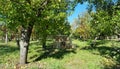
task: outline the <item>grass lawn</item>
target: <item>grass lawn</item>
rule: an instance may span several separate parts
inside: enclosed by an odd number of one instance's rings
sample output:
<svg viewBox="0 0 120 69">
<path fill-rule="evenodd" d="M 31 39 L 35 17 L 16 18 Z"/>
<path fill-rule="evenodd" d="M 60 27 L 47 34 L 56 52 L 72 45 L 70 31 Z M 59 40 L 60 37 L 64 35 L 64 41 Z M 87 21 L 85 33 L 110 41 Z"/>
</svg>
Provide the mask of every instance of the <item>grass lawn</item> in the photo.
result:
<svg viewBox="0 0 120 69">
<path fill-rule="evenodd" d="M 73 40 L 73 44 L 77 47 L 74 49 L 60 50 L 56 49 L 42 50 L 40 43 L 36 42 L 31 42 L 31 44 L 29 48 L 28 61 L 29 63 L 21 67 L 21 69 L 114 69 L 116 68 L 120 69 L 119 62 L 120 55 L 119 54 L 120 47 L 120 43 L 115 41 L 108 41 L 102 40 L 104 41 L 98 41 L 99 44 L 94 48 L 91 48 L 90 45 L 89 41 L 85 41 Z M 16 69 L 14 68 L 19 67 L 18 62 L 19 64 L 19 48 L 17 47 L 15 42 L 9 42 L 8 44 L 0 43 L 0 69 Z M 49 41 L 48 43 L 50 43 Z"/>
</svg>

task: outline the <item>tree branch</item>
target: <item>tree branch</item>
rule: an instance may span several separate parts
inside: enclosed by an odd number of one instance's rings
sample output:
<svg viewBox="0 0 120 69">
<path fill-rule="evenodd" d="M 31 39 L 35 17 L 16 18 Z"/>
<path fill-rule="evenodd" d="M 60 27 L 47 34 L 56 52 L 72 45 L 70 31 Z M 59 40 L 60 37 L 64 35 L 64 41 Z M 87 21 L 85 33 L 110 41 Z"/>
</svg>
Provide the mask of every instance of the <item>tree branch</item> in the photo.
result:
<svg viewBox="0 0 120 69">
<path fill-rule="evenodd" d="M 48 3 L 50 3 L 50 0 L 44 0 L 40 5 L 39 9 L 38 7 L 37 16 L 39 17 L 41 14 L 41 12 Z"/>
</svg>

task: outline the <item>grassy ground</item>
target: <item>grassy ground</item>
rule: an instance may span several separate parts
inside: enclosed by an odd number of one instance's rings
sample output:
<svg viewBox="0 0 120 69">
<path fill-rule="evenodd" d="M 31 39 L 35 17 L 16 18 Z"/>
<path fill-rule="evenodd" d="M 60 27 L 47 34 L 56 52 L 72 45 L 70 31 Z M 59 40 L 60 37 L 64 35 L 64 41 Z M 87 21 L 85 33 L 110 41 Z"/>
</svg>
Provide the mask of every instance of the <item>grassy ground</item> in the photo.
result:
<svg viewBox="0 0 120 69">
<path fill-rule="evenodd" d="M 90 41 L 85 41 L 73 40 L 73 44 L 77 47 L 75 49 L 71 49 L 63 50 L 54 49 L 42 50 L 42 49 L 41 45 L 37 42 L 31 42 L 31 44 L 29 48 L 28 61 L 29 63 L 21 67 L 21 69 L 118 69 L 116 68 L 120 69 L 119 66 L 119 60 L 120 56 L 119 53 L 120 47 L 120 43 L 115 41 L 104 41 L 106 40 L 101 41 L 97 41 L 97 46 L 93 47 L 95 48 L 90 47 Z M 0 43 L 0 68 L 3 69 L 13 69 L 19 67 L 18 62 L 19 64 L 19 49 L 16 45 L 15 42 L 9 42 L 8 44 Z M 49 41 L 48 46 L 50 43 Z"/>
</svg>

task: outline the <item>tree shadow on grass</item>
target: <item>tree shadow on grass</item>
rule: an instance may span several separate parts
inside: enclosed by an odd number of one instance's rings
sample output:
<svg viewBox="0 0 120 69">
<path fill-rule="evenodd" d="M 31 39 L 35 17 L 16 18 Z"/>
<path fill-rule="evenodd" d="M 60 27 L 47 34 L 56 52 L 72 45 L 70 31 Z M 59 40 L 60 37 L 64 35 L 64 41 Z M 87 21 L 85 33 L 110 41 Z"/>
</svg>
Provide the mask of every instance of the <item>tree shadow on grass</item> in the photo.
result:
<svg viewBox="0 0 120 69">
<path fill-rule="evenodd" d="M 20 49 L 16 46 L 17 47 L 15 47 L 8 45 L 0 45 L 0 56 L 5 55 L 5 54 L 14 52 Z"/>
<path fill-rule="evenodd" d="M 33 47 L 34 48 L 34 50 L 37 50 L 34 52 L 39 53 L 39 56 L 35 54 L 34 55 L 30 57 L 30 59 L 36 58 L 35 57 L 37 57 L 34 61 L 35 62 L 49 57 L 51 57 L 56 59 L 62 59 L 64 57 L 64 55 L 69 54 L 69 53 L 76 53 L 75 48 L 71 48 L 71 49 L 55 49 L 52 42 L 51 42 L 46 43 L 46 48 L 45 49 L 42 49 L 42 45 L 39 42 L 35 42 L 30 44 L 31 46 L 36 46 L 36 47 Z M 32 53 L 30 52 L 30 53 Z M 76 46 L 77 47 L 77 46 Z M 31 47 L 32 48 L 32 47 Z M 38 57 L 37 57 L 38 56 Z"/>
<path fill-rule="evenodd" d="M 113 47 L 101 46 L 97 47 L 99 46 L 97 46 L 93 48 L 89 46 L 85 47 L 83 47 L 82 50 L 88 50 L 92 52 L 92 51 L 96 50 L 100 53 L 98 54 L 97 55 L 100 55 L 106 58 L 111 58 L 115 60 L 116 61 L 116 65 L 111 66 L 103 68 L 106 69 L 120 69 L 120 47 Z M 96 53 L 92 53 L 95 54 L 96 55 Z"/>
<path fill-rule="evenodd" d="M 29 45 L 38 45 L 36 46 L 40 45 L 40 42 L 39 41 L 34 41 L 29 43 L 31 44 Z"/>
<path fill-rule="evenodd" d="M 45 53 L 42 53 L 39 57 L 34 60 L 34 62 L 37 61 L 50 57 L 58 59 L 62 59 L 64 55 L 71 53 L 76 53 L 74 49 L 54 49 L 48 48 L 43 52 Z"/>
<path fill-rule="evenodd" d="M 92 47 L 94 47 L 105 44 L 106 43 L 111 42 L 108 40 L 95 40 L 97 41 L 93 40 L 89 40 L 88 42 L 88 46 L 89 45 Z"/>
</svg>

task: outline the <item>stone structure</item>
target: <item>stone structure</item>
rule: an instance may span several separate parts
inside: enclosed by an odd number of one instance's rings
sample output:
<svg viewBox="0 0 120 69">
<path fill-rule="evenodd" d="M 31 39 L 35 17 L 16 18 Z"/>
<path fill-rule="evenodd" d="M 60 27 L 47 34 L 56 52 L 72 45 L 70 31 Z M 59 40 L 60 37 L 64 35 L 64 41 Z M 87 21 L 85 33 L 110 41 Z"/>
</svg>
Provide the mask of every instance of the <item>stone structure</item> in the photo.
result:
<svg viewBox="0 0 120 69">
<path fill-rule="evenodd" d="M 68 49 L 73 48 L 72 44 L 72 40 L 68 37 L 65 35 L 59 35 L 55 36 L 54 42 L 54 46 L 52 47 L 59 49 Z"/>
</svg>

